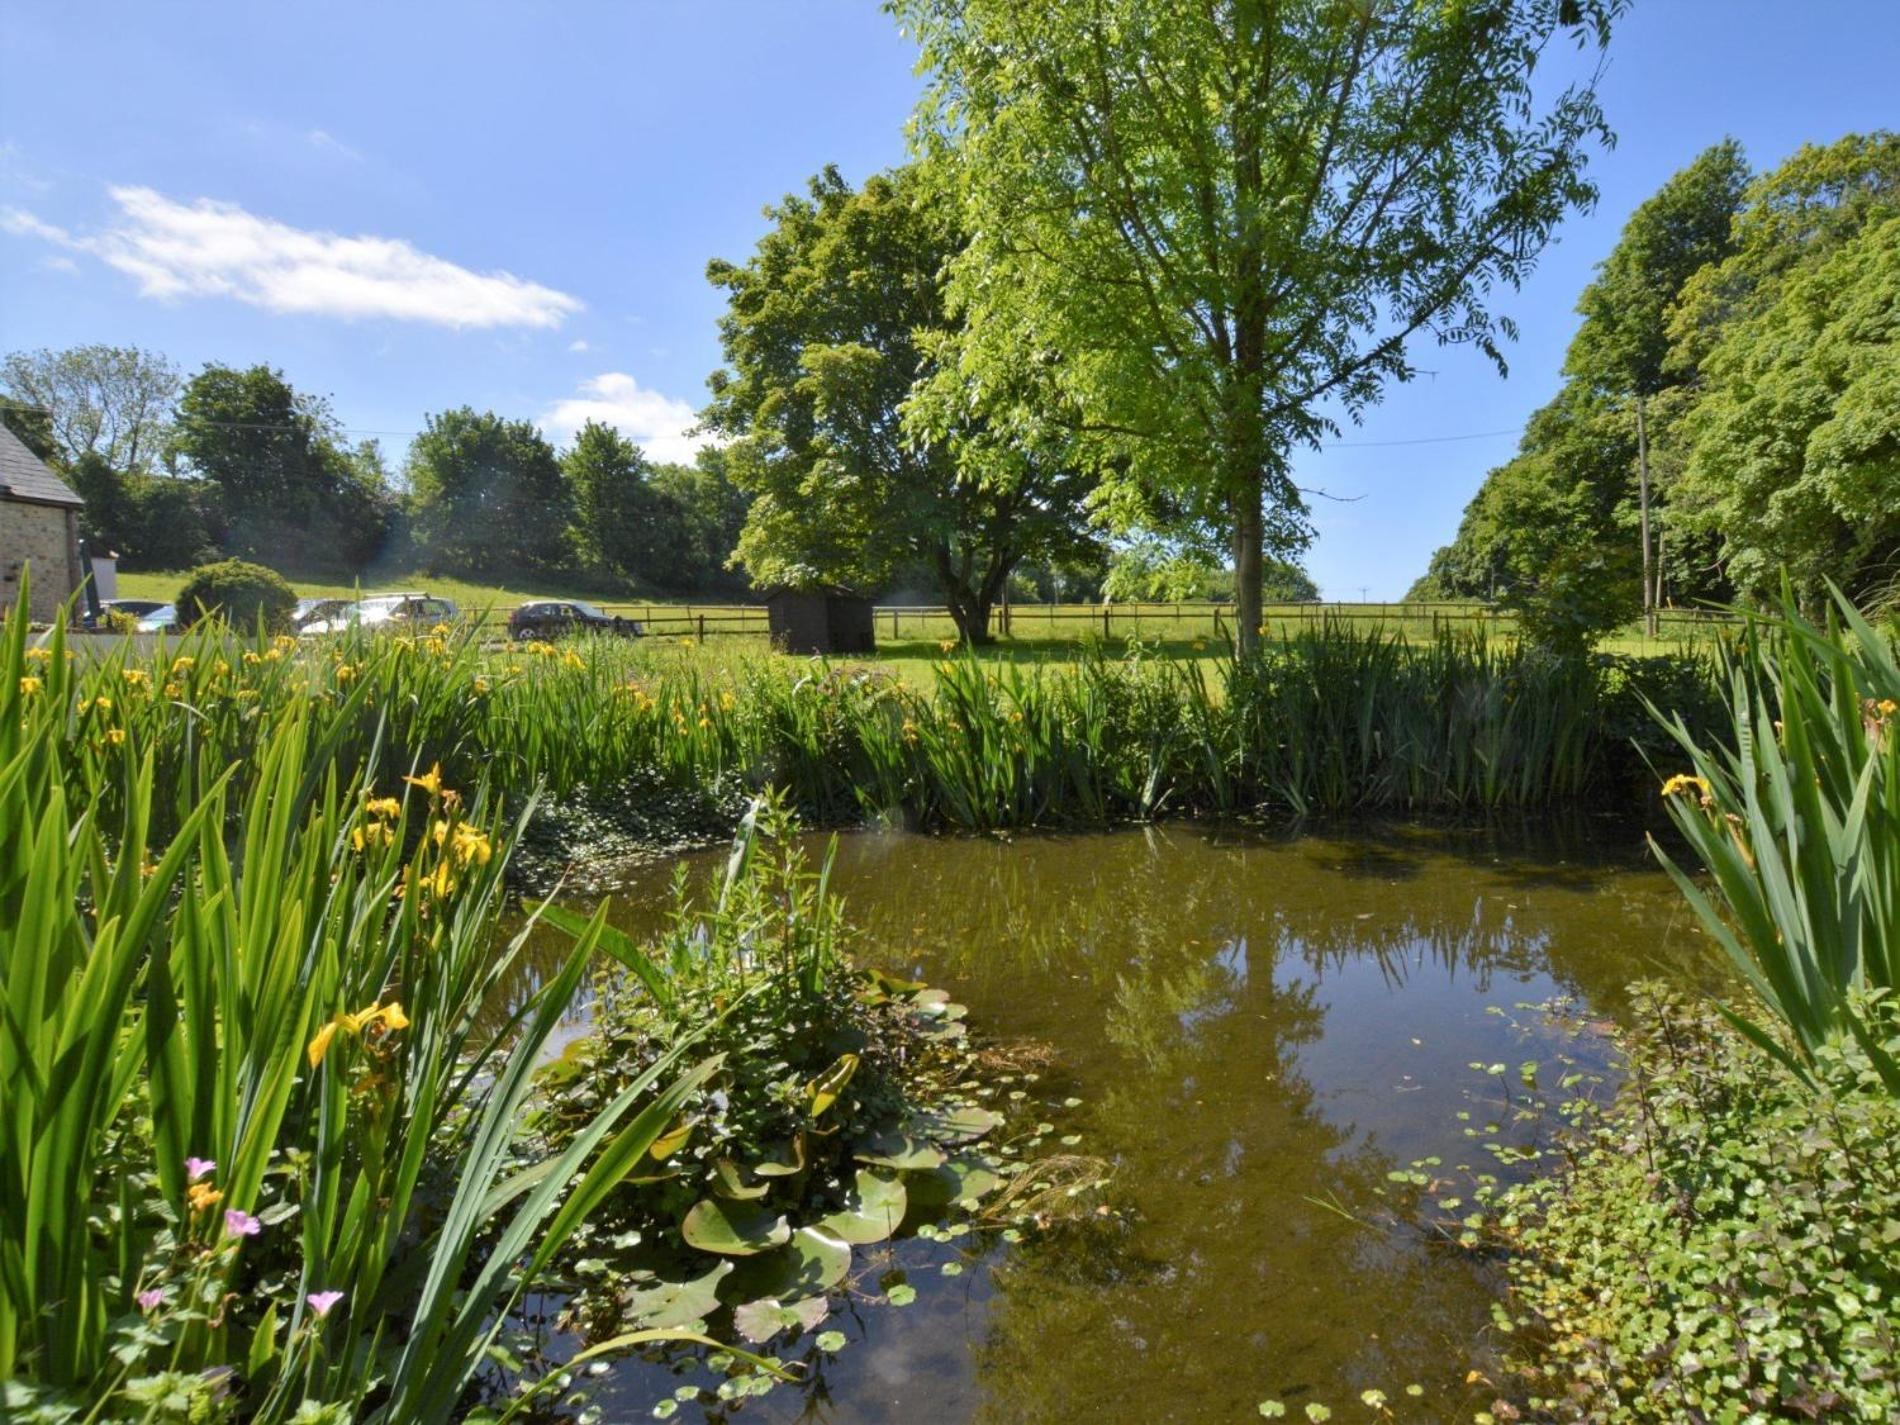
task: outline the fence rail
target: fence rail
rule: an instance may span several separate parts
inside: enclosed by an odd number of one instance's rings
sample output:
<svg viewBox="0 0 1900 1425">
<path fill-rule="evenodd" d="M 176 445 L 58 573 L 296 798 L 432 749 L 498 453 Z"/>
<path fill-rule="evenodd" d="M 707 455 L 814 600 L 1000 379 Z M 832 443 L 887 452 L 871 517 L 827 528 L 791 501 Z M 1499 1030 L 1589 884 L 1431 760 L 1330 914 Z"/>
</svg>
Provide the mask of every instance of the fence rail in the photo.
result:
<svg viewBox="0 0 1900 1425">
<path fill-rule="evenodd" d="M 1235 609 L 1231 602 L 1197 601 L 1176 603 L 1015 604 L 993 610 L 992 630 L 1020 637 L 1140 634 L 1231 637 Z M 1391 624 L 1412 632 L 1435 632 L 1442 628 L 1479 628 L 1500 632 L 1515 627 L 1515 615 L 1497 605 L 1462 602 L 1316 602 L 1268 604 L 1262 618 L 1273 631 L 1281 633 L 1333 621 Z M 768 611 L 761 605 L 668 605 L 630 603 L 601 605 L 606 612 L 640 621 L 647 634 L 664 637 L 766 636 L 769 631 Z M 954 622 L 947 605 L 881 604 L 873 607 L 876 634 L 894 642 L 954 633 Z M 1734 622 L 1733 616 L 1719 611 L 1685 608 L 1660 610 L 1658 641 L 1689 636 Z"/>
</svg>

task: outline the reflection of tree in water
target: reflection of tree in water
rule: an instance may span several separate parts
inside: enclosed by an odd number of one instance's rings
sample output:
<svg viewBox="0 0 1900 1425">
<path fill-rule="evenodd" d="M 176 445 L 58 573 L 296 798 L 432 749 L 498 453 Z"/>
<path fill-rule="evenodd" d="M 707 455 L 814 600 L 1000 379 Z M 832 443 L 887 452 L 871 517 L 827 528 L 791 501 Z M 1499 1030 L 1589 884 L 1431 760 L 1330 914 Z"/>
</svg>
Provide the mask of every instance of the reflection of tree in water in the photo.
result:
<svg viewBox="0 0 1900 1425">
<path fill-rule="evenodd" d="M 1118 1062 L 1089 1119 L 1091 1145 L 1115 1151 L 1117 1195 L 1136 1215 L 1130 1234 L 1080 1230 L 1029 1243 L 998 1270 L 978 1360 L 987 1420 L 1028 1421 L 1103 1418 L 1138 1420 L 1240 1418 L 1265 1394 L 1339 1404 L 1371 1386 L 1396 1394 L 1435 1363 L 1448 1369 L 1465 1361 L 1487 1315 L 1489 1294 L 1476 1272 L 1388 1222 L 1390 1158 L 1322 1114 L 1298 1068 L 1298 1049 L 1320 1036 L 1324 1014 L 1310 981 L 1277 986 L 1271 964 L 1257 959 L 1245 975 L 1218 959 L 1123 977 L 1105 1028 Z"/>
</svg>

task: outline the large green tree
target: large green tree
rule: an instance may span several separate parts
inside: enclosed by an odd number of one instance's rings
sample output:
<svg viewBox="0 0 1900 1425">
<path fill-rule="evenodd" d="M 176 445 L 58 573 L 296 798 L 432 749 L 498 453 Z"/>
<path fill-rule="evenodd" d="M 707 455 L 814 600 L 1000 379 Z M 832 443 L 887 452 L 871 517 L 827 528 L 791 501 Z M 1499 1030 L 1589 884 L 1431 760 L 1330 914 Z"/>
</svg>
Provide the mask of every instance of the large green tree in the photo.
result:
<svg viewBox="0 0 1900 1425">
<path fill-rule="evenodd" d="M 1410 376 L 1413 340 L 1472 344 L 1503 366 L 1497 342 L 1513 328 L 1489 307 L 1491 293 L 1519 282 L 1562 216 L 1596 197 L 1584 174 L 1587 149 L 1608 137 L 1590 76 L 1564 85 L 1537 67 L 1555 44 L 1601 49 L 1624 0 L 1494 0 L 1490 3 L 1415 4 L 1368 0 L 891 0 L 896 14 L 921 40 L 932 83 L 922 125 L 935 144 L 954 150 L 973 241 L 955 265 L 954 293 L 974 332 L 965 363 L 976 376 L 1017 363 L 1024 346 L 1056 355 L 1055 372 L 1097 445 L 1112 487 L 1142 489 L 1130 512 L 1141 518 L 1158 488 L 1183 502 L 1191 519 L 1220 521 L 1231 535 L 1243 645 L 1258 638 L 1263 554 L 1301 548 L 1311 531 L 1289 456 L 1376 400 L 1385 382 Z"/>
<path fill-rule="evenodd" d="M 758 584 L 877 586 L 907 564 L 929 567 L 965 640 L 988 642 L 990 613 L 1012 569 L 1024 559 L 1057 556 L 1085 539 L 1082 480 L 1058 448 L 990 438 L 975 395 L 960 404 L 935 378 L 948 325 L 940 273 L 964 242 L 957 211 L 913 168 L 874 177 L 857 191 L 829 168 L 811 181 L 807 197 L 790 196 L 767 213 L 773 224 L 745 265 L 714 261 L 707 275 L 729 298 L 719 329 L 727 365 L 710 379 L 714 398 L 702 417 L 709 429 L 731 439 L 724 452 L 725 472 L 752 500 L 736 554 Z M 925 418 L 906 420 L 909 408 L 927 386 L 932 394 Z"/>
<path fill-rule="evenodd" d="M 576 541 L 583 559 L 594 569 L 624 578 L 651 579 L 654 567 L 672 537 L 665 502 L 652 485 L 653 468 L 641 449 L 610 425 L 590 420 L 580 430 L 561 460 L 571 494 Z"/>
<path fill-rule="evenodd" d="M 11 401 L 42 412 L 53 442 L 55 458 L 69 467 L 90 454 L 120 473 L 143 469 L 159 456 L 181 383 L 179 369 L 163 356 L 134 347 L 94 345 L 11 353 L 0 366 L 0 378 Z"/>
<path fill-rule="evenodd" d="M 1607 397 L 1628 401 L 1635 422 L 1643 619 L 1652 634 L 1661 600 L 1660 572 L 1652 537 L 1652 477 L 1649 434 L 1650 405 L 1663 391 L 1693 378 L 1694 372 L 1670 363 L 1669 313 L 1685 285 L 1701 268 L 1724 259 L 1732 252 L 1731 227 L 1750 173 L 1739 145 L 1729 139 L 1705 151 L 1634 210 L 1615 247 L 1581 297 L 1578 308 L 1584 320 L 1568 352 L 1565 373 Z"/>
<path fill-rule="evenodd" d="M 280 371 L 261 363 L 244 369 L 209 363 L 188 382 L 176 409 L 171 452 L 187 472 L 206 482 L 215 497 L 209 514 L 214 536 L 225 552 L 283 569 L 354 573 L 382 553 L 395 511 L 374 443 L 351 447 L 324 399 L 295 390 Z"/>
<path fill-rule="evenodd" d="M 420 553 L 434 572 L 467 576 L 558 572 L 567 565 L 572 508 L 569 488 L 557 452 L 532 423 L 463 407 L 428 417 L 425 430 L 414 438 L 407 459 L 413 538 Z"/>
</svg>

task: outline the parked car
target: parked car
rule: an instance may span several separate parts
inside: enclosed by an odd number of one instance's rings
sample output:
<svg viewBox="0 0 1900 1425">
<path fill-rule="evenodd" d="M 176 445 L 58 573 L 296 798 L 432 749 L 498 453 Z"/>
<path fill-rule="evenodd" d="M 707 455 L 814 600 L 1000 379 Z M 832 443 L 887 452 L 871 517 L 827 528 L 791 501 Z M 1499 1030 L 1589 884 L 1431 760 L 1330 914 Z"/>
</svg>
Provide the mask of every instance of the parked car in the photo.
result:
<svg viewBox="0 0 1900 1425">
<path fill-rule="evenodd" d="M 162 603 L 138 620 L 137 631 L 141 633 L 175 633 L 180 631 L 181 625 L 175 605 Z"/>
<path fill-rule="evenodd" d="M 508 623 L 510 637 L 518 641 L 539 639 L 550 640 L 567 634 L 591 632 L 627 636 L 640 636 L 644 630 L 638 621 L 611 615 L 591 604 L 578 601 L 533 601 L 519 606 L 510 615 Z"/>
<path fill-rule="evenodd" d="M 310 624 L 321 621 L 326 622 L 344 616 L 354 602 L 350 599 L 334 597 L 311 597 L 299 599 L 291 617 L 292 629 L 300 633 Z"/>
<path fill-rule="evenodd" d="M 453 622 L 458 612 L 452 601 L 419 592 L 392 592 L 372 595 L 358 601 L 350 602 L 327 618 L 313 618 L 299 629 L 300 634 L 314 636 L 341 632 L 353 626 L 373 630 L 428 628 Z"/>
<path fill-rule="evenodd" d="M 100 601 L 98 618 L 86 614 L 83 618 L 84 627 L 94 629 L 110 629 L 113 625 L 115 615 L 136 621 L 167 607 L 161 600 L 116 598 Z"/>
</svg>

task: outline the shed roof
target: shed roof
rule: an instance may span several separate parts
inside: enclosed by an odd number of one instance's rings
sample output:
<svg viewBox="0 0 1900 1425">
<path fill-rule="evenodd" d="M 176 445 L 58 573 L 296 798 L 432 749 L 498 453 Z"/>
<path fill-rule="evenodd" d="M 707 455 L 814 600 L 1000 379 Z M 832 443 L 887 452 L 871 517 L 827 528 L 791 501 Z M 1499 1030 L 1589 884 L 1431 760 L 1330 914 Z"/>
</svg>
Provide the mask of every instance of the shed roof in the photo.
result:
<svg viewBox="0 0 1900 1425">
<path fill-rule="evenodd" d="M 77 508 L 83 508 L 84 501 L 47 466 L 9 429 L 0 424 L 0 499 Z"/>
</svg>

